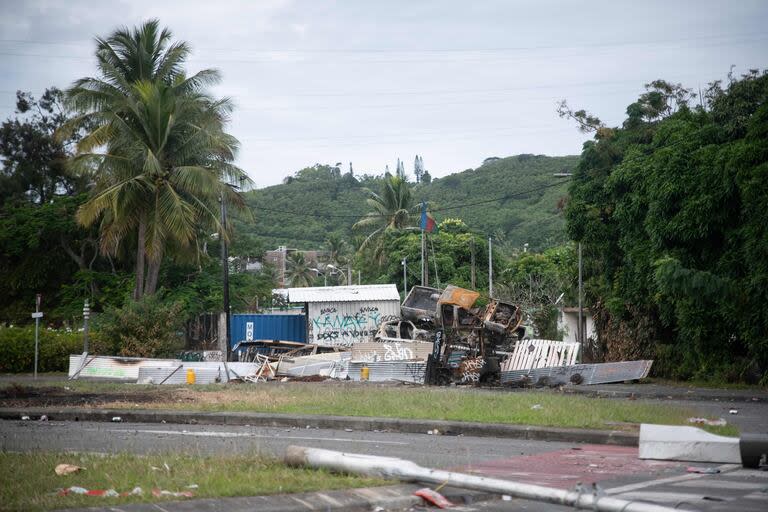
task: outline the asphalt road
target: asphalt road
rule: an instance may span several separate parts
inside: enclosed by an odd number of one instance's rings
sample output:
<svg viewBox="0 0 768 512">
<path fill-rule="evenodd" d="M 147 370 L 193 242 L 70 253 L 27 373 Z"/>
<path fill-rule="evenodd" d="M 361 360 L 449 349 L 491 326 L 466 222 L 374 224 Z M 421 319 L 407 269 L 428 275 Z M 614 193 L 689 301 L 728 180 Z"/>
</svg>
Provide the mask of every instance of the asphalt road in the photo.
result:
<svg viewBox="0 0 768 512">
<path fill-rule="evenodd" d="M 258 453 L 281 458 L 289 444 L 351 452 L 391 456 L 412 460 L 422 465 L 449 467 L 464 465 L 501 457 L 528 455 L 571 447 L 572 444 L 474 437 L 359 431 L 277 428 L 238 426 L 73 422 L 0 421 L 0 451 L 29 451 L 33 450 L 113 453 L 122 451 L 141 454 L 157 453 L 230 454 Z"/>
<path fill-rule="evenodd" d="M 606 494 L 634 500 L 651 500 L 690 510 L 768 510 L 768 472 L 744 470 L 734 465 L 720 466 L 722 474 L 708 475 L 687 473 L 685 463 L 638 460 L 636 448 L 629 447 L 489 438 L 343 430 L 270 428 L 243 426 L 15 421 L 0 421 L 0 451 L 68 451 L 110 453 L 116 452 L 213 454 L 230 453 L 246 454 L 255 453 L 281 457 L 288 445 L 295 444 L 356 453 L 384 455 L 412 460 L 424 466 L 454 469 L 467 473 L 569 489 L 580 482 L 590 485 L 595 481 Z M 573 509 L 523 500 L 511 499 L 463 506 L 461 510 L 483 512 L 522 510 L 534 512 Z"/>
</svg>

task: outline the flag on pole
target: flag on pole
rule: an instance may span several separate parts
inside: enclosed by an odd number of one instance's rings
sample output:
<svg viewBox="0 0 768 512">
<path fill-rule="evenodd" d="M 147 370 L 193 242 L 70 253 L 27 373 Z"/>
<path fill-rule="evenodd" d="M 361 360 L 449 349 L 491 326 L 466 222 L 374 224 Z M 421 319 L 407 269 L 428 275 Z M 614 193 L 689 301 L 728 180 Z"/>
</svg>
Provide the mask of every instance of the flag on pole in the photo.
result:
<svg viewBox="0 0 768 512">
<path fill-rule="evenodd" d="M 427 209 L 426 202 L 422 201 L 421 208 L 421 230 L 427 232 L 435 232 L 438 228 L 436 223 L 432 215 L 428 213 Z"/>
</svg>

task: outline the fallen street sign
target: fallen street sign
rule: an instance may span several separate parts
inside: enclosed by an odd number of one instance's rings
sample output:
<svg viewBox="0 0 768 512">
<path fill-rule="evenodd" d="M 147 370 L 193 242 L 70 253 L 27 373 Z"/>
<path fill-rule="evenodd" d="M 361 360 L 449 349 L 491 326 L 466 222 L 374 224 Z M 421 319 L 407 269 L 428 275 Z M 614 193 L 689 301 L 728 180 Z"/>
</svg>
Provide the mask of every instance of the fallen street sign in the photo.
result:
<svg viewBox="0 0 768 512">
<path fill-rule="evenodd" d="M 43 316 L 43 312 L 33 312 L 31 315 L 31 317 L 36 319 L 38 318 L 42 318 Z"/>
</svg>

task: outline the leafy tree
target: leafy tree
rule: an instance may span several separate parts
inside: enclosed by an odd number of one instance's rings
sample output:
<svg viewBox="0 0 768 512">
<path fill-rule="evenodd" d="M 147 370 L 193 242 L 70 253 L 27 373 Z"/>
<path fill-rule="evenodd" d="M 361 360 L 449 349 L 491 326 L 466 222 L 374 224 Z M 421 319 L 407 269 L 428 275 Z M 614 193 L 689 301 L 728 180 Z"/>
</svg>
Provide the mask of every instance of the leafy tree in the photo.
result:
<svg viewBox="0 0 768 512">
<path fill-rule="evenodd" d="M 411 194 L 411 186 L 401 176 L 391 176 L 383 182 L 381 195 L 369 189 L 365 189 L 369 197 L 366 201 L 372 211 L 359 220 L 353 227 L 357 229 L 374 229 L 367 236 L 360 246 L 360 250 L 365 250 L 371 245 L 372 254 L 376 261 L 382 262 L 385 252 L 381 234 L 396 230 L 402 230 L 412 226 L 415 217 L 414 214 L 418 208 Z"/>
<path fill-rule="evenodd" d="M 244 173 L 231 164 L 238 142 L 222 130 L 232 106 L 228 100 L 217 100 L 206 93 L 206 86 L 217 83 L 220 77 L 215 70 L 204 70 L 188 78 L 184 73 L 183 65 L 190 48 L 183 42 L 170 43 L 171 33 L 152 20 L 133 30 L 120 29 L 105 39 L 97 39 L 96 55 L 100 76 L 79 79 L 67 93 L 71 106 L 82 114 L 66 128 L 90 124 L 90 132 L 77 144 L 78 154 L 74 161 L 76 167 L 97 166 L 96 183 L 92 196 L 78 211 L 78 220 L 86 227 L 100 221 L 102 252 L 117 256 L 127 243 L 135 243 L 135 299 L 156 292 L 162 258 L 171 252 L 180 257 L 197 253 L 201 227 L 205 233 L 218 226 L 216 202 L 221 195 L 231 204 L 242 205 L 241 196 L 222 184 L 222 180 L 246 178 Z"/>
<path fill-rule="evenodd" d="M 77 194 L 85 189 L 83 180 L 69 171 L 65 164 L 70 152 L 70 147 L 80 136 L 80 132 L 73 132 L 68 138 L 61 140 L 54 136 L 56 130 L 61 127 L 68 118 L 63 102 L 63 94 L 58 88 L 53 87 L 47 89 L 38 101 L 31 94 L 18 91 L 16 97 L 16 117 L 5 120 L 0 127 L 0 160 L 2 164 L 0 171 L 0 205 L 12 199 L 23 200 L 39 204 L 43 204 L 57 196 Z"/>
<path fill-rule="evenodd" d="M 679 378 L 712 378 L 730 380 L 759 380 L 768 367 L 768 314 L 766 310 L 768 271 L 764 256 L 768 251 L 768 184 L 765 179 L 768 157 L 768 74 L 752 71 L 737 79 L 730 75 L 725 89 L 720 82 L 712 83 L 706 94 L 706 103 L 691 109 L 689 90 L 657 80 L 627 111 L 627 119 L 621 127 L 607 130 L 585 145 L 572 185 L 566 212 L 570 236 L 583 242 L 587 298 L 594 312 L 602 349 L 608 359 L 656 357 L 658 373 Z"/>
</svg>

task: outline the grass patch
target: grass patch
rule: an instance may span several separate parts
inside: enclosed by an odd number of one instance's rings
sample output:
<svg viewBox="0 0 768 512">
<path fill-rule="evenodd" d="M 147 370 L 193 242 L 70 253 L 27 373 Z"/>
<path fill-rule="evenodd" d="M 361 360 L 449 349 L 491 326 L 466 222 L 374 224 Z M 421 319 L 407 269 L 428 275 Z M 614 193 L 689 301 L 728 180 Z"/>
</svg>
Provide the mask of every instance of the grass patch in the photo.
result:
<svg viewBox="0 0 768 512">
<path fill-rule="evenodd" d="M 27 511 L 90 506 L 104 506 L 120 504 L 185 499 L 181 498 L 156 498 L 152 496 L 152 488 L 174 491 L 192 491 L 197 498 L 264 495 L 382 485 L 388 484 L 385 480 L 335 474 L 325 471 L 289 467 L 279 462 L 256 455 L 248 456 L 224 457 L 181 455 L 163 455 L 141 456 L 126 454 L 112 455 L 49 453 L 0 453 L 0 511 Z M 101 497 L 70 494 L 63 496 L 58 495 L 57 489 L 77 486 L 89 489 L 114 489 L 118 492 L 129 492 L 137 486 L 142 488 L 143 496 Z M 56 475 L 53 468 L 62 462 L 85 467 L 84 471 L 65 476 Z M 189 485 L 198 485 L 190 490 Z"/>
<path fill-rule="evenodd" d="M 65 384 L 70 390 L 56 389 L 74 397 L 79 393 L 89 396 L 89 403 L 72 401 L 73 404 L 104 408 L 141 409 L 176 409 L 212 412 L 263 412 L 451 420 L 535 425 L 560 427 L 632 430 L 640 423 L 687 425 L 688 418 L 702 416 L 694 406 L 674 406 L 660 401 L 601 398 L 547 391 L 506 391 L 470 388 L 444 388 L 330 381 L 315 383 L 279 383 L 188 386 L 184 387 L 108 384 L 80 381 Z M 706 427 L 709 431 L 724 435 L 738 435 L 736 426 L 728 425 L 724 427 Z M 42 400 L 51 400 L 57 393 L 47 392 Z M 1 406 L 19 405 L 14 401 L 0 402 Z"/>
</svg>

